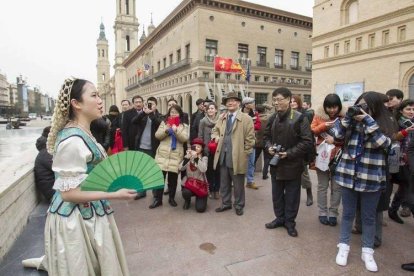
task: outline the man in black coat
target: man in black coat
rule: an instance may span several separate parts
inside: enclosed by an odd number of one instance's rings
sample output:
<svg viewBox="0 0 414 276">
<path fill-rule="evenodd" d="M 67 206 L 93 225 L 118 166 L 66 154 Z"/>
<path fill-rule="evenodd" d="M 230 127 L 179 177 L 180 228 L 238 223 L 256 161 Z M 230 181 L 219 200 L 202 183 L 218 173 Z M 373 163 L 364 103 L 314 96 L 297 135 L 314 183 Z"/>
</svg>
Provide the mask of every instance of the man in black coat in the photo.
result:
<svg viewBox="0 0 414 276">
<path fill-rule="evenodd" d="M 121 132 L 123 141 L 124 151 L 131 150 L 136 150 L 135 144 L 138 131 L 138 125 L 133 123 L 132 124 L 132 119 L 138 115 L 144 112 L 143 109 L 144 105 L 144 101 L 142 97 L 136 94 L 132 99 L 133 108 L 129 109 L 130 110 L 125 111 L 122 117 L 122 123 Z M 146 193 L 145 191 L 142 193 L 138 193 L 135 199 L 140 199 L 146 197 Z"/>
<path fill-rule="evenodd" d="M 312 135 L 308 120 L 304 115 L 290 108 L 290 102 L 292 98 L 292 94 L 289 89 L 282 87 L 274 90 L 272 95 L 276 111 L 269 119 L 264 134 L 265 151 L 266 149 L 273 158 L 270 162 L 271 168 L 272 195 L 274 212 L 276 217 L 272 222 L 265 224 L 266 228 L 271 229 L 284 226 L 291 237 L 297 237 L 296 223 L 295 220 L 299 210 L 301 186 L 301 178 L 304 168 L 304 156 L 313 148 Z M 274 145 L 280 146 L 279 152 L 276 152 Z M 278 157 L 279 161 L 275 163 L 273 157 Z"/>
<path fill-rule="evenodd" d="M 55 192 L 53 189 L 55 178 L 54 171 L 53 173 L 52 168 L 53 156 L 48 153 L 46 147 L 47 137 L 50 131 L 50 126 L 44 129 L 41 137 L 38 138 L 36 142 L 36 146 L 39 152 L 35 160 L 34 170 L 35 180 L 35 184 L 37 188 L 40 192 L 46 199 L 49 203 L 51 199 Z"/>
<path fill-rule="evenodd" d="M 125 150 L 135 150 L 135 139 L 137 134 L 138 128 L 137 130 L 137 125 L 131 122 L 134 117 L 140 113 L 143 112 L 143 108 L 144 102 L 142 97 L 138 95 L 137 95 L 132 98 L 133 108 L 127 111 L 125 111 L 122 117 L 122 129 L 121 127 L 124 149 Z"/>
<path fill-rule="evenodd" d="M 191 141 L 198 136 L 199 125 L 201 120 L 202 119 L 203 119 L 205 115 L 204 112 L 205 107 L 204 106 L 204 100 L 200 98 L 196 102 L 198 109 L 195 113 L 192 114 L 191 118 L 190 133 L 190 137 L 189 141 Z"/>
<path fill-rule="evenodd" d="M 160 143 L 160 141 L 154 136 L 159 127 L 161 123 L 163 118 L 157 109 L 157 100 L 153 97 L 149 97 L 146 103 L 143 108 L 143 112 L 140 113 L 133 118 L 131 122 L 137 126 L 137 133 L 134 148 L 138 151 L 144 152 L 154 158 L 155 158 L 156 151 Z M 161 191 L 153 190 L 154 200 L 150 207 L 151 209 L 160 206 L 162 203 L 162 194 L 163 190 L 161 188 Z"/>
</svg>

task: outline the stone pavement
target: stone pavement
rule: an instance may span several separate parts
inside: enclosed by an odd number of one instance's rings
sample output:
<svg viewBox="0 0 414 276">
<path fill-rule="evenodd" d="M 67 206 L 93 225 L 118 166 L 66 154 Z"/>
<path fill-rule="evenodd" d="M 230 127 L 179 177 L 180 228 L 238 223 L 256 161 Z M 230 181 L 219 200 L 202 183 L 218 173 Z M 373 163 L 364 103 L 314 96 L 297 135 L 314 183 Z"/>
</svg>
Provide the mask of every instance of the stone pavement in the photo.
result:
<svg viewBox="0 0 414 276">
<path fill-rule="evenodd" d="M 360 236 L 353 235 L 348 267 L 340 267 L 335 264 L 339 226 L 333 227 L 320 224 L 317 218 L 316 189 L 316 174 L 311 172 L 314 189 L 314 205 L 310 207 L 305 206 L 306 194 L 303 189 L 301 204 L 297 220 L 298 238 L 289 237 L 284 227 L 272 230 L 265 229 L 264 224 L 274 218 L 272 207 L 270 180 L 257 180 L 260 190 L 246 189 L 246 201 L 245 214 L 240 217 L 235 214 L 234 209 L 223 213 L 215 213 L 214 209 L 221 203 L 216 200 L 209 200 L 207 213 L 199 214 L 194 211 L 194 199 L 189 210 L 182 210 L 183 200 L 179 192 L 176 197 L 179 206 L 175 208 L 169 206 L 165 195 L 163 206 L 153 210 L 147 209 L 152 199 L 151 192 L 145 199 L 129 202 L 113 202 L 116 220 L 123 240 L 131 275 L 365 275 L 369 275 L 360 258 Z M 375 253 L 375 258 L 379 266 L 379 272 L 375 275 L 402 275 L 409 274 L 400 269 L 401 263 L 414 262 L 414 223 L 412 218 L 405 218 L 405 225 L 395 224 L 384 212 L 384 223 L 383 244 Z M 45 275 L 32 270 L 24 270 L 20 264 L 21 259 L 41 255 L 41 229 L 44 222 L 39 221 L 39 213 L 43 210 L 38 210 L 32 218 L 27 228 L 30 232 L 26 231 L 0 265 L 0 275 Z M 37 227 L 32 227 L 37 220 Z M 261 177 L 257 173 L 256 180 Z"/>
</svg>

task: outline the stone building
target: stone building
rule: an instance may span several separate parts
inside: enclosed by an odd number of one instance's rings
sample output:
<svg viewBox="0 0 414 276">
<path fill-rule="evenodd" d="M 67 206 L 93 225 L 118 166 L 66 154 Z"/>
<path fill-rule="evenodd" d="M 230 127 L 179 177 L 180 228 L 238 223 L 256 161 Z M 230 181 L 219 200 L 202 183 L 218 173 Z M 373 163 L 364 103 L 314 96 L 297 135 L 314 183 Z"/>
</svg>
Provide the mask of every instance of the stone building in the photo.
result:
<svg viewBox="0 0 414 276">
<path fill-rule="evenodd" d="M 146 98 L 152 95 L 158 99 L 160 112 L 166 112 L 167 100 L 173 96 L 187 113 L 193 111 L 197 97 L 206 98 L 212 91 L 217 102 L 219 102 L 223 94 L 233 90 L 256 98 L 257 103 L 271 102 L 271 91 L 280 86 L 287 86 L 295 93 L 310 98 L 311 83 L 312 57 L 311 49 L 312 19 L 308 17 L 242 1 L 230 0 L 183 0 L 156 28 L 152 23 L 148 28 L 147 35 L 143 34 L 141 44 L 123 56 L 123 61 L 115 67 L 125 72 L 124 96 L 117 90 L 119 86 L 116 76 L 112 85 L 115 89 L 115 99 L 106 96 L 111 91 L 104 89 L 104 97 L 118 104 L 125 97 L 130 99 L 135 95 L 140 95 Z M 251 77 L 249 85 L 238 73 L 219 73 L 214 71 L 213 61 L 215 56 L 230 58 L 240 63 L 245 70 L 249 61 L 251 65 Z M 121 31 L 115 35 L 128 36 Z M 116 41 L 123 41 L 117 37 Z M 109 81 L 106 88 L 110 88 Z"/>
<path fill-rule="evenodd" d="M 10 98 L 8 90 L 9 84 L 7 80 L 7 78 L 5 74 L 1 74 L 0 72 L 0 107 L 9 107 L 10 105 Z"/>
<path fill-rule="evenodd" d="M 397 88 L 403 91 L 406 97 L 414 98 L 414 2 L 410 0 L 381 0 L 373 1 L 351 0 L 315 0 L 314 13 L 313 46 L 312 96 L 314 105 L 320 105 L 326 94 L 336 92 L 351 105 L 355 98 L 363 91 L 372 91 L 385 92 L 392 88 Z"/>
</svg>

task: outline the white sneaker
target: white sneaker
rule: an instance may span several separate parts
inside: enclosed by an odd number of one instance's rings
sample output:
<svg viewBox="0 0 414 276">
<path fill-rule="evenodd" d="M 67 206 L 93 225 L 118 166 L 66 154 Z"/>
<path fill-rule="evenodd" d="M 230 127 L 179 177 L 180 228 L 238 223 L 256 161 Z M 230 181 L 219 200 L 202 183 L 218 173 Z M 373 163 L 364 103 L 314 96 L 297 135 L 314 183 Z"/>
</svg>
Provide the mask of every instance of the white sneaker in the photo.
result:
<svg viewBox="0 0 414 276">
<path fill-rule="evenodd" d="M 39 257 L 41 258 L 33 258 L 22 260 L 22 265 L 27 268 L 31 268 L 42 269 L 42 265 L 43 257 Z"/>
<path fill-rule="evenodd" d="M 346 244 L 342 243 L 340 243 L 336 246 L 338 247 L 338 252 L 336 258 L 336 263 L 341 266 L 345 266 L 347 265 L 347 261 L 350 248 L 350 246 Z"/>
<path fill-rule="evenodd" d="M 365 262 L 365 266 L 367 270 L 373 272 L 377 272 L 378 270 L 378 268 L 373 256 L 374 252 L 374 250 L 370 248 L 365 248 L 362 248 L 362 252 L 361 259 Z"/>
</svg>

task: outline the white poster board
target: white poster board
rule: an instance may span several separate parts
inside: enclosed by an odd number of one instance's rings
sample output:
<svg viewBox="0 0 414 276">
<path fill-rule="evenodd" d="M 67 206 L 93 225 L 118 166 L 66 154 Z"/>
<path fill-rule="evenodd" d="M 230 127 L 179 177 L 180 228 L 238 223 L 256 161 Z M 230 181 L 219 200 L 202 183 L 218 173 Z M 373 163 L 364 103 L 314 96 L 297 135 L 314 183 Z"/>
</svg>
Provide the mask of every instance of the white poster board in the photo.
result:
<svg viewBox="0 0 414 276">
<path fill-rule="evenodd" d="M 349 106 L 353 105 L 360 95 L 363 93 L 364 89 L 364 83 L 362 82 L 358 82 L 354 83 L 336 84 L 335 85 L 335 92 L 340 98 L 343 105 Z"/>
</svg>

